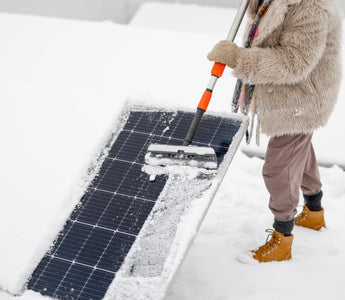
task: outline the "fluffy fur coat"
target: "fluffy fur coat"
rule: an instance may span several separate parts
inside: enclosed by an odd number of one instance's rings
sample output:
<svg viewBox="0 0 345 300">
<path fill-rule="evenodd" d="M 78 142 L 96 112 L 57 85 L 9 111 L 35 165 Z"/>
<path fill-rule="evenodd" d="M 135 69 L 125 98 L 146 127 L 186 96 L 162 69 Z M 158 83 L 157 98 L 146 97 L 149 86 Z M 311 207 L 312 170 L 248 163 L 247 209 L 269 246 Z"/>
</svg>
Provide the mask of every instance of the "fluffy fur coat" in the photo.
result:
<svg viewBox="0 0 345 300">
<path fill-rule="evenodd" d="M 233 74 L 237 77 L 241 78 L 244 82 L 256 85 L 255 92 L 259 118 L 263 132 L 271 136 L 279 136 L 288 134 L 311 133 L 317 128 L 326 124 L 334 107 L 338 94 L 341 78 L 341 36 L 342 20 L 335 0 L 274 0 L 259 27 L 259 31 L 251 49 L 240 48 L 237 64 Z M 249 18 L 247 34 L 256 14 L 259 0 L 251 0 L 248 10 Z"/>
</svg>

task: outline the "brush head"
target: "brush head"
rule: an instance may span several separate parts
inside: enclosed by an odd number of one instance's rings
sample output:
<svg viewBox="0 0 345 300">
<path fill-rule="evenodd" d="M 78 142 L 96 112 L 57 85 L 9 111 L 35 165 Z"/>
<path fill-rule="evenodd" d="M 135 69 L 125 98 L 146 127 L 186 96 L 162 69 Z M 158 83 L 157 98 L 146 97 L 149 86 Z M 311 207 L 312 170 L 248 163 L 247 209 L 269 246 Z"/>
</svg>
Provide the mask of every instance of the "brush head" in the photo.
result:
<svg viewBox="0 0 345 300">
<path fill-rule="evenodd" d="M 209 169 L 218 169 L 218 162 L 216 154 L 213 148 L 209 147 L 185 146 L 167 145 L 155 144 L 151 144 L 148 148 L 145 156 L 145 160 L 146 164 L 153 165 L 158 165 L 162 166 L 171 165 L 179 165 L 195 167 Z"/>
</svg>

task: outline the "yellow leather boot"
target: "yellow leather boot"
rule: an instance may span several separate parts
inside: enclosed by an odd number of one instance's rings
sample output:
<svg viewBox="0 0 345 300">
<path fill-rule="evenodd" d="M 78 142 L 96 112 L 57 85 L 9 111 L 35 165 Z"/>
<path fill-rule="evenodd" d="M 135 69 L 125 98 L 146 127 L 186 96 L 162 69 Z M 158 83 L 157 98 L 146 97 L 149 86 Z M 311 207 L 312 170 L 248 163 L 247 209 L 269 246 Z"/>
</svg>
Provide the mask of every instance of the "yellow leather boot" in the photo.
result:
<svg viewBox="0 0 345 300">
<path fill-rule="evenodd" d="M 293 235 L 289 236 L 285 236 L 280 232 L 269 229 L 265 231 L 269 233 L 269 235 L 266 241 L 265 245 L 261 246 L 258 250 L 252 250 L 253 258 L 260 262 L 282 261 L 291 259 L 291 248 L 293 240 Z M 270 236 L 272 237 L 268 240 Z"/>
<path fill-rule="evenodd" d="M 300 226 L 301 226 L 316 230 L 320 230 L 322 227 L 326 227 L 324 217 L 324 208 L 320 211 L 310 211 L 308 207 L 305 204 L 303 210 L 295 219 L 295 225 Z"/>
</svg>

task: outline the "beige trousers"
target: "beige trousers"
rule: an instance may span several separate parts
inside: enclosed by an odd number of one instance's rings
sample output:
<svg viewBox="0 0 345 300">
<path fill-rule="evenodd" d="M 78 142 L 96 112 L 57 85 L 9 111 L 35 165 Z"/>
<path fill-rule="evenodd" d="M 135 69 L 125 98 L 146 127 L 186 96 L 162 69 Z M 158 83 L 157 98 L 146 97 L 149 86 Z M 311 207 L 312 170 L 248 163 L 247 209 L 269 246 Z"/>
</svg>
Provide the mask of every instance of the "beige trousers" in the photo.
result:
<svg viewBox="0 0 345 300">
<path fill-rule="evenodd" d="M 312 134 L 306 135 L 289 135 L 277 137 L 271 137 L 268 145 L 263 168 L 263 177 L 267 188 L 270 194 L 269 207 L 277 220 L 288 220 L 293 218 L 297 212 L 296 208 L 299 202 L 300 188 L 304 194 L 308 195 L 317 193 L 321 190 L 321 186 L 319 171 L 315 156 L 314 150 L 312 144 Z"/>
</svg>

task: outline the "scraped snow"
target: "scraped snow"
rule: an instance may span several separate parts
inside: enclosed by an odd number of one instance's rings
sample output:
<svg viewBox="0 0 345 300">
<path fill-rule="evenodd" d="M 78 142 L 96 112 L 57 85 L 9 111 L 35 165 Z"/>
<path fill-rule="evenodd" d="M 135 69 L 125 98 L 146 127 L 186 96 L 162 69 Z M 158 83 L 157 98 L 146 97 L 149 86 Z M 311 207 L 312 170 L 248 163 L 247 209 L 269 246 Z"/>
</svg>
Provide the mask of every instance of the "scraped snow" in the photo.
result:
<svg viewBox="0 0 345 300">
<path fill-rule="evenodd" d="M 57 234 L 79 198 L 88 180 L 87 171 L 118 119 L 127 97 L 149 104 L 164 104 L 168 106 L 194 108 L 207 83 L 212 64 L 207 61 L 206 55 L 215 43 L 227 35 L 226 23 L 230 25 L 234 10 L 207 8 L 207 19 L 204 8 L 196 6 L 150 3 L 131 26 L 118 25 L 107 22 L 98 23 L 52 19 L 0 13 L 0 84 L 0 134 L 1 138 L 0 157 L 0 244 L 0 286 L 3 291 L 21 295 L 18 300 L 39 300 L 45 298 L 31 291 L 23 291 L 23 285 Z M 248 157 L 239 151 L 236 155 L 201 229 L 171 287 L 167 300 L 200 299 L 289 299 L 299 297 L 305 299 L 344 299 L 343 279 L 345 275 L 345 224 L 342 219 L 345 214 L 345 172 L 339 167 L 321 168 L 327 229 L 319 233 L 296 227 L 292 261 L 253 266 L 240 264 L 235 260 L 238 253 L 260 246 L 266 239 L 265 229 L 272 226 L 272 216 L 267 207 L 268 195 L 261 177 L 262 160 Z M 343 81 L 338 103 L 328 126 L 317 131 L 314 136 L 314 146 L 318 157 L 331 164 L 345 164 L 345 137 L 342 127 L 345 108 L 345 85 Z M 228 69 L 217 85 L 210 107 L 213 111 L 229 110 L 235 80 Z M 187 230 L 194 230 L 196 221 L 192 216 L 183 222 Z M 14 300 L 15 296 L 0 291 L 0 299 Z"/>
<path fill-rule="evenodd" d="M 205 174 L 215 174 L 217 170 L 213 169 L 208 169 L 190 166 L 176 165 L 175 163 L 175 165 L 171 163 L 164 166 L 148 164 L 143 166 L 142 171 L 150 175 L 150 179 L 154 180 L 154 178 L 158 175 L 165 175 L 163 174 L 172 175 L 177 175 L 189 178 L 190 179 L 196 178 L 200 175 Z M 161 163 L 161 161 L 157 161 L 157 165 Z"/>
</svg>

